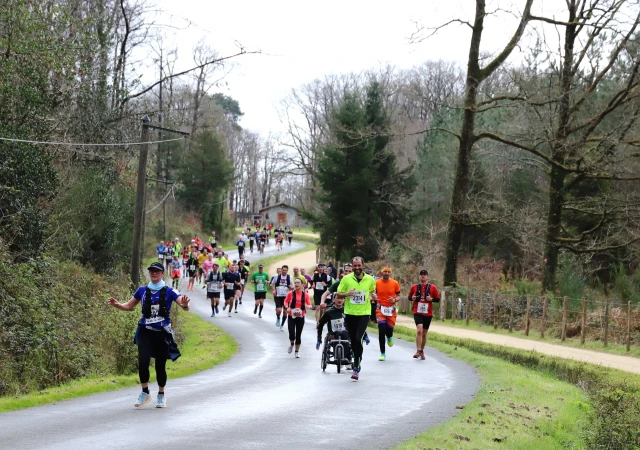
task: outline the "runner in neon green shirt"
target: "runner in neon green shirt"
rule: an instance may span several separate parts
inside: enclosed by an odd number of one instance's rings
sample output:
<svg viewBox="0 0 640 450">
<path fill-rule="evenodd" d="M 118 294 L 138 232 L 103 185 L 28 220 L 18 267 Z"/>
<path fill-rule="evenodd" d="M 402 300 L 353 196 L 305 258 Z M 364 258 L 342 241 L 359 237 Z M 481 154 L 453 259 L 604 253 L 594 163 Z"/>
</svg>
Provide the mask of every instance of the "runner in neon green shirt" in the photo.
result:
<svg viewBox="0 0 640 450">
<path fill-rule="evenodd" d="M 230 265 L 230 263 L 228 259 L 224 257 L 216 257 L 215 260 L 218 264 L 222 273 L 226 273 L 228 268 Z"/>
<path fill-rule="evenodd" d="M 258 306 L 259 308 L 259 313 L 258 317 L 262 319 L 261 315 L 266 297 L 267 290 L 269 286 L 269 278 L 268 274 L 263 271 L 263 265 L 259 263 L 258 267 L 258 271 L 253 274 L 251 279 L 254 284 L 255 282 L 255 301 L 254 314 L 258 313 Z"/>
<path fill-rule="evenodd" d="M 353 272 L 343 277 L 341 281 L 336 294 L 338 298 L 346 298 L 344 309 L 345 315 L 345 324 L 350 336 L 351 344 L 354 355 L 354 363 L 352 377 L 356 382 L 359 378 L 363 349 L 362 341 L 368 324 L 371 311 L 371 301 L 378 301 L 375 293 L 376 285 L 373 277 L 364 273 L 364 260 L 360 257 L 355 257 L 352 262 L 353 268 Z"/>
</svg>

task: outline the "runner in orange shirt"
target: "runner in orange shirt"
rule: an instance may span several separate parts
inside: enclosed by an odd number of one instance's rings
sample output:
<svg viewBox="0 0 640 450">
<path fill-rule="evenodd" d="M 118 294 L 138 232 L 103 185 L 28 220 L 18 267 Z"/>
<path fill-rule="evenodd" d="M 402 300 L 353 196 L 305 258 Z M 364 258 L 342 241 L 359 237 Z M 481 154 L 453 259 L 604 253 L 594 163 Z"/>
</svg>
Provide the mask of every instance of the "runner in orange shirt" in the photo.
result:
<svg viewBox="0 0 640 450">
<path fill-rule="evenodd" d="M 385 342 L 391 347 L 394 345 L 393 338 L 393 329 L 396 323 L 397 313 L 395 305 L 399 299 L 401 289 L 399 284 L 395 279 L 391 279 L 391 268 L 387 267 L 382 270 L 382 278 L 376 280 L 376 291 L 378 299 L 376 310 L 376 319 L 379 331 L 379 342 L 381 354 L 379 360 L 386 361 Z"/>
</svg>

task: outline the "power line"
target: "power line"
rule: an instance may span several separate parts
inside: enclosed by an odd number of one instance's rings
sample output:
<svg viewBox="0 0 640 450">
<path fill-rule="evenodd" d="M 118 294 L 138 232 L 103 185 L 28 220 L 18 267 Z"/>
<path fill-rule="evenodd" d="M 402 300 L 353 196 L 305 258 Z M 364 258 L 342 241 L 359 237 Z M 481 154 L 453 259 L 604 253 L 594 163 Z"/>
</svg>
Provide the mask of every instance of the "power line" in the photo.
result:
<svg viewBox="0 0 640 450">
<path fill-rule="evenodd" d="M 146 211 L 146 214 L 148 214 L 155 210 L 157 208 L 164 203 L 167 198 L 168 198 L 169 194 L 172 194 L 174 189 L 174 185 L 172 185 L 170 189 L 165 196 L 155 207 L 148 211 Z M 175 195 L 174 198 L 175 200 Z"/>
<path fill-rule="evenodd" d="M 169 142 L 181 140 L 184 138 L 175 138 L 166 140 L 162 140 L 146 142 L 139 142 L 117 143 L 80 143 L 58 142 L 36 141 L 7 138 L 0 137 L 0 141 L 4 141 L 24 143 L 34 144 L 55 145 L 66 145 L 70 146 L 91 147 L 104 147 L 127 146 L 132 146 L 136 145 L 149 144 Z"/>
</svg>

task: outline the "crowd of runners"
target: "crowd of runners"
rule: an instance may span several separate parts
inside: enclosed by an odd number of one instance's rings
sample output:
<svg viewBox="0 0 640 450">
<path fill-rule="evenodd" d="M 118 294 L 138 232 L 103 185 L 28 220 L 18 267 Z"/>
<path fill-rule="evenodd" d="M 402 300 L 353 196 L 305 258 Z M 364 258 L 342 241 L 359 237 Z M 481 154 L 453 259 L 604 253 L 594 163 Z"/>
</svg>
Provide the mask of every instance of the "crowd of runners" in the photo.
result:
<svg viewBox="0 0 640 450">
<path fill-rule="evenodd" d="M 164 387 L 166 383 L 165 360 L 179 356 L 179 352 L 175 346 L 169 316 L 173 301 L 188 310 L 189 298 L 179 293 L 180 279 L 186 280 L 185 290 L 206 289 L 206 297 L 210 300 L 211 318 L 226 313 L 228 317 L 238 313 L 247 285 L 252 285 L 254 301 L 253 314 L 262 319 L 267 294 L 272 293 L 275 305 L 275 325 L 280 332 L 288 331 L 288 353 L 294 353 L 295 358 L 300 358 L 301 337 L 308 311 L 312 311 L 316 320 L 317 335 L 316 350 L 323 346 L 322 335 L 325 324 L 327 329 L 324 352 L 334 337 L 339 336 L 348 343 L 348 358 L 353 380 L 357 381 L 360 377 L 364 345 L 370 343 L 366 330 L 371 320 L 377 324 L 379 337 L 380 361 L 386 361 L 387 348 L 394 345 L 393 334 L 397 316 L 397 304 L 402 298 L 401 287 L 398 281 L 392 278 L 392 269 L 387 266 L 375 275 L 365 268 L 365 261 L 358 256 L 338 269 L 331 262 L 318 264 L 312 275 L 308 275 L 303 267 L 293 267 L 291 274 L 288 265 L 282 265 L 271 277 L 260 263 L 254 271 L 245 257 L 245 248 L 249 242 L 249 251 L 263 252 L 273 230 L 277 250 L 281 250 L 285 238 L 290 246 L 292 233 L 289 227 L 271 229 L 267 227 L 253 231 L 247 226 L 234 244 L 238 251 L 238 259 L 230 259 L 229 254 L 223 251 L 214 231 L 206 244 L 196 236 L 184 247 L 178 238 L 170 242 L 162 242 L 156 247 L 158 260 L 148 267 L 150 283 L 140 287 L 128 302 L 120 303 L 114 298 L 109 299 L 110 304 L 118 309 L 130 311 L 141 301 L 143 315 L 139 322 L 135 340 L 139 350 L 140 379 L 143 390 L 135 406 L 142 407 L 149 401 L 148 383 L 150 358 L 155 358 L 157 380 L 160 387 L 157 407 L 165 407 Z M 436 286 L 430 283 L 428 271 L 423 269 L 418 272 L 419 282 L 411 286 L 406 297 L 411 302 L 416 331 L 416 352 L 412 357 L 423 361 L 427 334 L 433 315 L 433 302 L 440 302 L 440 297 Z M 171 281 L 172 287 L 166 286 L 164 279 L 168 276 Z M 220 313 L 220 301 L 223 296 L 224 304 Z"/>
</svg>

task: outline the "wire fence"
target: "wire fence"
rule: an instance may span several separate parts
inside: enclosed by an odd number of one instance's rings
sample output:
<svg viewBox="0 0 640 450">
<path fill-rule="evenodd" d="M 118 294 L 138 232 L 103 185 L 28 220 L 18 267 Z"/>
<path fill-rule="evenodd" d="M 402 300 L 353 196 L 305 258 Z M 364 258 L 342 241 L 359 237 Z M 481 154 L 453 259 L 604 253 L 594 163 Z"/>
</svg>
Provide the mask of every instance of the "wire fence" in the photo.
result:
<svg viewBox="0 0 640 450">
<path fill-rule="evenodd" d="M 535 333 L 541 337 L 557 338 L 563 340 L 576 339 L 583 343 L 587 341 L 600 341 L 605 347 L 610 343 L 625 345 L 628 352 L 631 346 L 640 346 L 640 305 L 620 301 L 615 298 L 604 301 L 597 301 L 584 298 L 551 297 L 534 295 L 504 294 L 495 292 L 463 291 L 452 289 L 445 289 L 441 294 L 441 303 L 434 303 L 434 319 L 469 324 L 470 320 L 481 326 L 492 326 L 496 329 L 523 332 L 527 337 Z M 401 313 L 409 313 L 409 302 L 405 299 L 398 308 Z"/>
</svg>

